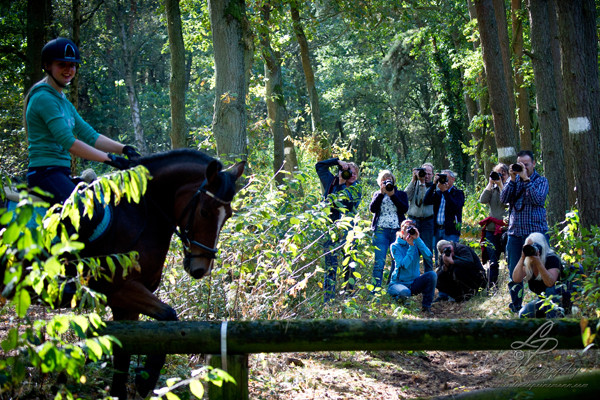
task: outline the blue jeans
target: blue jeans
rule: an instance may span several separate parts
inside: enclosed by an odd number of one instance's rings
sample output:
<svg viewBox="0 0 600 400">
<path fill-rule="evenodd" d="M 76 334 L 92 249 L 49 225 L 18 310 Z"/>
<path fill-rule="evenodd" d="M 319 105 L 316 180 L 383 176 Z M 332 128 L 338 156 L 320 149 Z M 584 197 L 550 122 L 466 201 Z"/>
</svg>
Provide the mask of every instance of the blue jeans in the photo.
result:
<svg viewBox="0 0 600 400">
<path fill-rule="evenodd" d="M 545 294 L 546 300 L 540 297 L 530 302 L 521 308 L 519 312 L 519 318 L 559 318 L 564 317 L 564 311 L 561 306 L 562 295 L 566 294 L 554 286 L 546 289 Z M 552 298 L 554 304 L 549 304 L 544 306 L 545 301 L 549 298 Z"/>
<path fill-rule="evenodd" d="M 439 265 L 440 259 L 440 255 L 438 251 L 437 250 L 437 243 L 441 240 L 446 240 L 452 242 L 458 243 L 460 239 L 459 235 L 453 234 L 448 234 L 448 236 L 445 232 L 445 229 L 436 228 L 434 234 L 434 245 L 435 251 L 434 251 L 436 263 L 438 263 Z"/>
<path fill-rule="evenodd" d="M 374 252 L 375 259 L 372 274 L 375 288 L 381 287 L 387 254 L 391 244 L 395 242 L 396 238 L 396 232 L 400 229 L 388 228 L 376 228 L 373 238 Z M 393 259 L 391 261 L 390 277 L 391 277 L 395 268 L 395 263 Z"/>
<path fill-rule="evenodd" d="M 435 254 L 434 247 L 434 217 L 432 216 L 425 219 L 410 218 L 414 223 L 419 232 L 420 237 L 424 242 L 428 249 L 432 251 L 432 254 Z M 433 262 L 431 257 L 427 258 L 428 257 L 423 256 L 424 272 L 433 271 Z"/>
<path fill-rule="evenodd" d="M 43 190 L 52 194 L 53 198 L 48 200 L 51 203 L 62 203 L 68 198 L 77 185 L 72 181 L 70 176 L 71 172 L 70 168 L 64 167 L 37 167 L 29 169 L 27 174 L 28 188 L 38 187 Z"/>
<path fill-rule="evenodd" d="M 423 308 L 430 308 L 433 300 L 437 281 L 437 274 L 433 271 L 428 271 L 416 278 L 411 284 L 407 285 L 399 283 L 391 283 L 388 287 L 388 294 L 394 298 L 399 298 L 408 297 L 422 293 L 423 295 L 422 304 Z"/>
<path fill-rule="evenodd" d="M 338 269 L 338 253 L 341 249 L 330 251 L 333 249 L 341 245 L 341 241 L 345 239 L 346 236 L 344 232 L 342 238 L 336 241 L 331 240 L 330 238 L 326 240 L 323 246 L 325 253 L 325 266 L 326 268 L 324 280 L 324 302 L 326 303 L 335 298 L 336 294 L 336 285 Z M 354 273 L 354 269 L 349 262 L 344 270 L 345 280 L 344 278 L 345 285 L 344 287 L 346 291 L 353 291 L 355 282 Z"/>
</svg>

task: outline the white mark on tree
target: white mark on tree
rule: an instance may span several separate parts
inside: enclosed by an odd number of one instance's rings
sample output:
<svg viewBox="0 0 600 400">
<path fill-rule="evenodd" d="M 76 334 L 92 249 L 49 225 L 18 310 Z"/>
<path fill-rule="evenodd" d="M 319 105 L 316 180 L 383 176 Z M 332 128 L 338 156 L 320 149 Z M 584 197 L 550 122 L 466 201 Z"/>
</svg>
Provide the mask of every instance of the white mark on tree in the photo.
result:
<svg viewBox="0 0 600 400">
<path fill-rule="evenodd" d="M 577 117 L 573 118 L 569 118 L 568 121 L 569 129 L 569 133 L 573 134 L 577 134 L 584 133 L 590 131 L 591 127 L 590 120 L 586 117 Z"/>
</svg>

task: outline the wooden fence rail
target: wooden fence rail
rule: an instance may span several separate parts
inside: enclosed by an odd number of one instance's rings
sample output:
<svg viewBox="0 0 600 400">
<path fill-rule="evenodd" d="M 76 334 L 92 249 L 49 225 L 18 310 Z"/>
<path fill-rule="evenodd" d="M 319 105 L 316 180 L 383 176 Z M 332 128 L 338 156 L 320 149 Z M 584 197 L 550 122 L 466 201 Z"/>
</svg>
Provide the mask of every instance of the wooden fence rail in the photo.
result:
<svg viewBox="0 0 600 400">
<path fill-rule="evenodd" d="M 112 335 L 119 339 L 127 352 L 134 354 L 213 354 L 211 365 L 220 367 L 224 361 L 238 385 L 225 385 L 208 393 L 210 398 L 243 399 L 248 397 L 247 383 L 248 379 L 247 355 L 253 353 L 368 350 L 517 350 L 583 349 L 580 320 L 517 319 L 503 320 L 409 320 L 379 319 L 365 320 L 346 319 L 342 320 L 286 320 L 207 322 L 184 321 L 154 322 L 108 322 L 106 328 L 100 333 Z M 590 321 L 589 326 L 594 329 L 598 321 Z"/>
</svg>

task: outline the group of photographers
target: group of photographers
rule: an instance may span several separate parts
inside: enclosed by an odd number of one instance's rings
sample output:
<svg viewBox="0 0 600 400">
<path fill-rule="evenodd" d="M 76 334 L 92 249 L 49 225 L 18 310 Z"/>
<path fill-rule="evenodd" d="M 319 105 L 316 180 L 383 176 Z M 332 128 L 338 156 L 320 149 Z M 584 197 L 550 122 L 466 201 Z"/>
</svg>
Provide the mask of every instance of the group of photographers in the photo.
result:
<svg viewBox="0 0 600 400">
<path fill-rule="evenodd" d="M 432 165 L 428 163 L 412 170 L 412 180 L 404 190 L 397 189 L 395 176 L 388 170 L 382 170 L 377 177 L 378 189 L 373 194 L 369 209 L 373 214 L 371 226 L 373 231 L 374 259 L 372 282 L 374 286 L 373 293 L 381 292 L 388 248 L 392 257 L 387 293 L 398 300 L 422 293 L 422 312 L 431 313 L 431 303 L 447 300 L 460 302 L 467 300 L 483 288 L 494 290 L 498 280 L 500 255 L 504 250 L 508 262 L 511 303 L 508 308 L 522 317 L 559 316 L 563 311 L 544 299 L 557 293 L 556 284 L 562 268 L 560 260 L 552 251 L 548 243 L 546 216 L 544 205 L 548 190 L 547 179 L 536 173 L 533 152 L 523 151 L 517 155 L 517 162 L 510 166 L 499 164 L 495 166 L 478 201 L 489 206 L 489 216 L 481 221 L 482 231 L 482 260 L 470 246 L 459 243 L 465 197 L 463 191 L 454 186 L 456 175 L 448 169 L 434 174 Z M 343 207 L 332 210 L 332 220 L 339 219 L 341 212 L 355 213 L 361 198 L 357 182 L 358 166 L 336 159 L 320 161 L 316 166 L 326 196 L 344 190 Z M 335 280 L 337 265 L 333 243 L 329 240 L 326 245 L 325 303 L 335 297 Z M 528 282 L 528 286 L 539 298 L 522 307 L 523 282 Z M 346 270 L 346 291 L 353 289 L 352 270 Z M 337 175 L 330 173 L 329 167 L 338 167 Z M 489 265 L 486 273 L 481 260 Z M 435 251 L 436 268 L 432 265 Z M 421 258 L 423 262 L 423 274 L 420 267 Z M 436 287 L 439 295 L 434 299 Z"/>
</svg>

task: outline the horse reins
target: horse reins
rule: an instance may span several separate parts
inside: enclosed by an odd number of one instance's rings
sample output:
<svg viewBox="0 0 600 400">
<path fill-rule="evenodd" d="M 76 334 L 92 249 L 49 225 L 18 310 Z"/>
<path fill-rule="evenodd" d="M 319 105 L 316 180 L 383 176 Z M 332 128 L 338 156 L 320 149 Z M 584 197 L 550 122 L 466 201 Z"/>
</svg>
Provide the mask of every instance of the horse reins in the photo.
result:
<svg viewBox="0 0 600 400">
<path fill-rule="evenodd" d="M 192 240 L 187 236 L 193 226 L 196 210 L 200 202 L 200 198 L 201 194 L 205 194 L 220 203 L 224 205 L 230 204 L 230 202 L 225 201 L 206 189 L 207 181 L 205 178 L 204 180 L 190 200 L 184 209 L 182 214 L 182 218 L 188 213 L 188 219 L 183 231 L 179 230 L 177 223 L 175 229 L 175 233 L 182 241 L 184 248 L 185 257 L 189 258 L 206 257 L 212 259 L 216 258 L 217 249 L 206 245 L 194 240 Z M 195 254 L 191 254 L 191 246 L 195 246 L 205 251 L 205 253 Z"/>
</svg>

